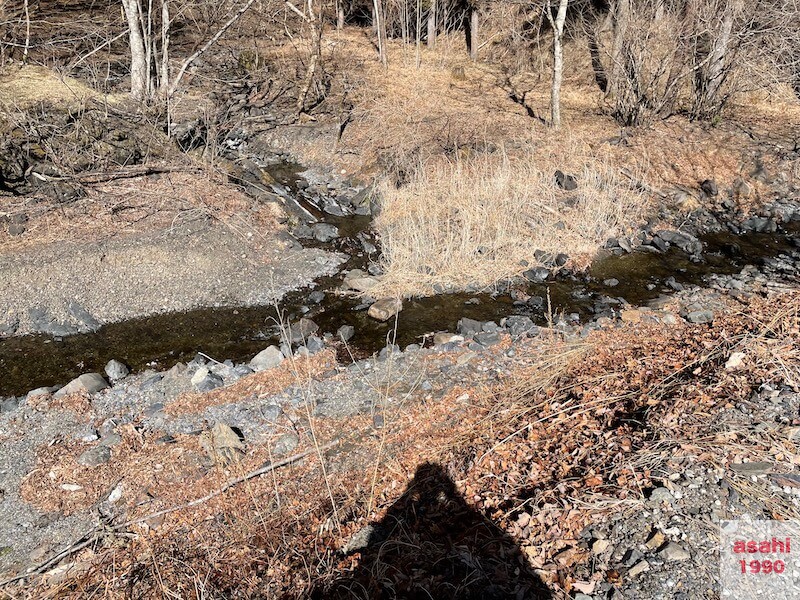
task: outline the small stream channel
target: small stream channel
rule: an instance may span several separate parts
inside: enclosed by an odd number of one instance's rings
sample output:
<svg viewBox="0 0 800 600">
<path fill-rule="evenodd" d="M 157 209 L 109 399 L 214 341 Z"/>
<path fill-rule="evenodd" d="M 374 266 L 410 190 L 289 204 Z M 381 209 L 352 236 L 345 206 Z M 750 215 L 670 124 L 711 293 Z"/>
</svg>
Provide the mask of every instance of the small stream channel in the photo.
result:
<svg viewBox="0 0 800 600">
<path fill-rule="evenodd" d="M 95 332 L 59 338 L 35 335 L 0 339 L 0 396 L 21 395 L 34 388 L 66 382 L 84 372 L 101 371 L 109 359 L 121 360 L 135 371 L 150 368 L 165 370 L 180 361 L 188 361 L 200 352 L 221 361 L 245 362 L 279 337 L 276 307 L 252 307 L 244 308 L 211 308 L 153 316 L 107 325 Z M 545 283 L 520 286 L 527 295 L 544 299 L 549 295 L 552 310 L 566 314 L 577 313 L 583 321 L 598 317 L 598 309 L 609 297 L 613 305 L 619 298 L 632 305 L 643 305 L 673 290 L 664 283 L 670 276 L 681 285 L 702 285 L 710 274 L 737 274 L 744 266 L 797 249 L 798 227 L 778 233 L 750 233 L 738 236 L 728 233 L 711 234 L 701 238 L 705 248 L 702 262 L 693 262 L 688 255 L 673 247 L 665 253 L 634 252 L 623 256 L 610 256 L 597 260 L 585 275 L 563 275 Z M 334 333 L 341 325 L 352 325 L 356 332 L 350 343 L 357 355 L 363 356 L 381 349 L 393 335 L 400 346 L 421 342 L 425 334 L 438 331 L 454 331 L 461 317 L 497 322 L 508 315 L 525 315 L 540 323 L 546 322 L 546 307 L 535 303 L 515 304 L 509 293 L 460 293 L 405 300 L 397 333 L 392 332 L 393 322 L 381 323 L 369 318 L 365 307 L 358 309 L 360 300 L 334 293 L 341 285 L 341 275 L 317 279 L 312 287 L 287 294 L 279 303 L 284 318 L 293 321 L 302 316 L 313 319 L 322 332 Z M 334 217 L 323 215 L 298 186 L 298 167 L 284 165 L 269 172 L 278 183 L 274 190 L 297 201 L 316 217 L 339 227 L 341 237 L 333 243 L 335 248 L 343 251 L 356 246 L 347 241 L 369 227 L 369 216 Z M 367 259 L 353 252 L 344 269 L 363 268 Z M 308 295 L 315 289 L 326 293 L 320 304 L 309 303 Z M 603 281 L 618 280 L 618 285 L 608 286 Z"/>
</svg>

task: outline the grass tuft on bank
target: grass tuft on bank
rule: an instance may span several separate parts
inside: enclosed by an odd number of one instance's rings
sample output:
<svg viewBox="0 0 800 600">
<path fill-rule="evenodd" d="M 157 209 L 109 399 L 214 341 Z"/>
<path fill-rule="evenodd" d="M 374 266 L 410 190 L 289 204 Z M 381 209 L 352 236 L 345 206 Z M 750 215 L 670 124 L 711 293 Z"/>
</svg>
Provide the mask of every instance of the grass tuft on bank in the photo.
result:
<svg viewBox="0 0 800 600">
<path fill-rule="evenodd" d="M 574 173 L 578 186 L 574 191 L 561 190 L 555 183 L 556 161 L 544 162 L 529 155 L 516 158 L 497 152 L 468 159 L 419 166 L 412 174 L 408 183 L 400 187 L 385 179 L 379 189 L 381 212 L 375 222 L 383 247 L 384 276 L 380 286 L 369 291 L 372 295 L 387 296 L 430 295 L 444 289 L 454 291 L 472 287 L 486 288 L 535 266 L 548 263 L 541 253 L 552 257 L 565 252 L 576 267 L 586 266 L 607 239 L 629 233 L 641 220 L 645 206 L 644 194 L 617 171 L 599 160 L 586 159 L 581 170 Z"/>
</svg>

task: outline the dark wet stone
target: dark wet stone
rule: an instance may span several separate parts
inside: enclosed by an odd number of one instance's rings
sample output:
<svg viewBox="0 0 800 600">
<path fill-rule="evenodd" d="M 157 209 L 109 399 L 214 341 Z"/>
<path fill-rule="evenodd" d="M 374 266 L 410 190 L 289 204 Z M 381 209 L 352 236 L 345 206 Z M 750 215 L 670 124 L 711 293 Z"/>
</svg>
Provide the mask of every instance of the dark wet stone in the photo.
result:
<svg viewBox="0 0 800 600">
<path fill-rule="evenodd" d="M 301 343 L 313 334 L 319 330 L 318 325 L 311 320 L 306 318 L 301 318 L 295 323 L 290 325 L 289 329 L 290 339 L 291 343 Z"/>
<path fill-rule="evenodd" d="M 535 283 L 539 283 L 544 282 L 548 278 L 550 274 L 550 270 L 546 268 L 542 267 L 534 267 L 534 268 L 527 270 L 522 275 L 527 279 Z"/>
<path fill-rule="evenodd" d="M 718 187 L 715 181 L 711 179 L 705 179 L 700 185 L 703 192 L 710 197 L 714 197 L 718 195 Z"/>
<path fill-rule="evenodd" d="M 71 301 L 68 307 L 68 313 L 82 325 L 78 328 L 83 332 L 94 331 L 100 327 L 101 323 L 90 314 L 85 308 L 75 301 Z"/>
<path fill-rule="evenodd" d="M 762 233 L 773 233 L 777 231 L 777 224 L 773 219 L 765 217 L 752 217 L 742 224 L 743 229 Z"/>
<path fill-rule="evenodd" d="M 554 174 L 554 178 L 557 186 L 562 189 L 566 191 L 571 191 L 576 190 L 578 186 L 576 178 L 572 175 L 566 174 L 560 170 L 556 170 Z"/>
<path fill-rule="evenodd" d="M 487 347 L 495 344 L 500 341 L 500 336 L 499 332 L 483 332 L 475 334 L 474 337 L 475 342 L 476 342 L 482 346 Z"/>
<path fill-rule="evenodd" d="M 205 377 L 195 384 L 196 389 L 200 392 L 207 392 L 222 386 L 224 382 L 221 377 L 213 373 L 209 373 Z"/>
<path fill-rule="evenodd" d="M 320 351 L 325 347 L 325 343 L 322 339 L 315 335 L 311 335 L 307 340 L 305 346 L 310 354 L 314 354 Z"/>
<path fill-rule="evenodd" d="M 337 336 L 341 341 L 346 342 L 350 340 L 354 336 L 355 332 L 355 328 L 350 325 L 342 325 L 337 331 Z"/>
<path fill-rule="evenodd" d="M 470 336 L 482 331 L 483 323 L 475 320 L 464 317 L 458 321 L 457 328 L 458 333 L 465 336 Z"/>
<path fill-rule="evenodd" d="M 525 316 L 510 316 L 505 321 L 505 326 L 513 337 L 517 337 L 525 335 L 533 335 L 538 332 L 538 329 L 531 319 Z"/>
<path fill-rule="evenodd" d="M 682 284 L 678 283 L 673 276 L 669 276 L 664 282 L 667 286 L 676 291 L 682 291 L 686 288 Z"/>
<path fill-rule="evenodd" d="M 527 304 L 535 309 L 543 309 L 545 305 L 545 299 L 540 296 L 533 296 L 528 300 Z"/>
<path fill-rule="evenodd" d="M 314 238 L 319 241 L 324 243 L 329 242 L 339 237 L 339 231 L 337 227 L 333 225 L 325 223 L 315 223 L 311 228 L 313 231 Z"/>
</svg>

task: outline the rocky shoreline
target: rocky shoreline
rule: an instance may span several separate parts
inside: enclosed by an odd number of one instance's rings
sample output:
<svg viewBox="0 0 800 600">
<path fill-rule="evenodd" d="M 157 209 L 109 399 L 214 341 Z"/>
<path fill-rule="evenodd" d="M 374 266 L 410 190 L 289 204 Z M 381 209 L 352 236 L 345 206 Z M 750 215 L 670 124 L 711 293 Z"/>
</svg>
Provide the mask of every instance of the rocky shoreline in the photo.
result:
<svg viewBox="0 0 800 600">
<path fill-rule="evenodd" d="M 747 267 L 738 274 L 714 277 L 709 288 L 687 288 L 651 308 L 617 304 L 612 317 L 604 315 L 584 324 L 564 314 L 548 327 L 537 326 L 528 316 L 511 316 L 497 323 L 462 318 L 456 331 L 435 333 L 425 346 L 413 343 L 402 349 L 390 344 L 375 356 L 338 366 L 329 349 L 341 349 L 354 332 L 347 325 L 335 333 L 322 332 L 310 318 L 288 324 L 281 345 L 268 347 L 247 363 L 219 362 L 200 355 L 187 364 L 180 363 L 165 372 L 147 371 L 132 376 L 120 361 L 109 362 L 103 374 L 87 373 L 64 386 L 33 390 L 24 397 L 6 398 L 0 404 L 0 425 L 6 450 L 0 470 L 0 524 L 0 561 L 3 573 L 20 572 L 92 523 L 92 510 L 78 511 L 67 517 L 40 513 L 20 496 L 20 487 L 36 464 L 37 450 L 56 439 L 82 449 L 76 461 L 88 470 L 112 461 L 123 430 L 131 426 L 163 436 L 200 435 L 213 424 L 230 428 L 245 445 L 272 444 L 274 456 L 289 453 L 299 442 L 297 434 L 286 430 L 280 419 L 302 419 L 307 406 L 317 418 L 340 418 L 373 410 L 383 385 L 399 386 L 418 399 L 444 393 L 468 376 L 474 386 L 498 368 L 508 369 L 541 336 L 559 335 L 567 339 L 583 339 L 595 330 L 657 322 L 674 328 L 682 323 L 712 323 L 724 297 L 745 299 L 796 287 L 800 251 L 768 260 L 760 267 Z M 682 567 L 693 553 L 685 549 L 687 534 L 674 532 L 665 521 L 661 532 L 681 548 L 644 541 L 645 546 L 659 549 L 654 559 L 638 550 L 622 557 L 617 546 L 598 544 L 597 540 L 617 540 L 631 525 L 624 521 L 593 533 L 590 541 L 617 562 L 636 569 L 655 581 L 661 571 Z M 666 505 L 673 511 L 688 510 L 689 498 L 699 498 L 694 491 L 674 500 L 682 485 L 694 490 L 709 485 L 694 480 L 711 475 L 682 473 L 687 479 L 667 479 L 662 505 L 660 491 L 651 500 L 656 517 L 669 519 Z M 261 382 L 287 376 L 287 369 L 301 361 L 320 361 L 318 373 L 306 384 L 290 376 L 275 389 L 226 401 L 225 389 L 253 389 L 249 381 Z M 82 494 L 80 482 L 61 485 L 65 497 Z M 71 398 L 84 398 L 86 409 L 76 412 L 63 402 Z M 210 469 L 214 461 L 198 455 L 197 460 Z"/>
</svg>

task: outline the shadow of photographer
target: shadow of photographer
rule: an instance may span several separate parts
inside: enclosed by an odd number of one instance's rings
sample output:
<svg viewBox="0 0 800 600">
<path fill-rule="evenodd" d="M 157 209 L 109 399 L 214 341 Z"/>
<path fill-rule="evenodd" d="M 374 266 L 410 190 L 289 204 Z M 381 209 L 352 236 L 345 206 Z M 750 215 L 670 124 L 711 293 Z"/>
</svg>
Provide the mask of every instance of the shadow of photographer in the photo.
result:
<svg viewBox="0 0 800 600">
<path fill-rule="evenodd" d="M 310 597 L 316 599 L 437 599 L 452 598 L 482 600 L 506 599 L 525 600 L 542 600 L 551 598 L 551 594 L 539 578 L 529 567 L 514 540 L 498 527 L 468 505 L 445 470 L 441 465 L 426 463 L 419 466 L 414 477 L 401 497 L 394 503 L 380 522 L 364 529 L 343 549 L 346 554 L 360 552 L 361 558 L 357 567 L 334 580 L 320 585 L 311 592 Z"/>
</svg>

